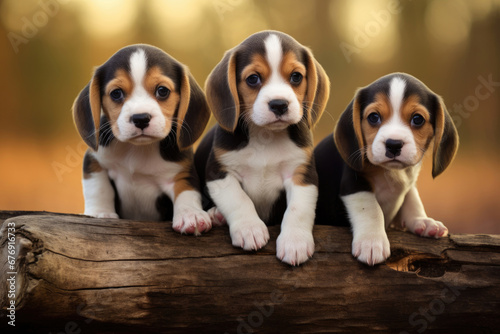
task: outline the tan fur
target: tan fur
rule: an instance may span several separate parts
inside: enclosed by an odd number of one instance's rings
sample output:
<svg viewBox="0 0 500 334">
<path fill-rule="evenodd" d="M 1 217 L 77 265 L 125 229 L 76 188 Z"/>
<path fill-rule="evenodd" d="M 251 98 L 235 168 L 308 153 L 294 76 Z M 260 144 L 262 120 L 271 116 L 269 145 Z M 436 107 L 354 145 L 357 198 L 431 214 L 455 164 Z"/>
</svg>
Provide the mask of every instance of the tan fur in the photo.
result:
<svg viewBox="0 0 500 334">
<path fill-rule="evenodd" d="M 323 68 L 315 59 L 311 51 L 307 48 L 304 49 L 307 51 L 307 94 L 305 100 L 307 104 L 307 108 L 309 125 L 311 129 L 319 121 L 328 101 L 330 93 L 330 81 Z"/>
<path fill-rule="evenodd" d="M 253 105 L 257 97 L 259 90 L 256 88 L 249 87 L 246 83 L 246 78 L 253 74 L 258 74 L 261 78 L 263 85 L 270 76 L 271 70 L 267 62 L 263 56 L 257 54 L 252 57 L 252 62 L 243 69 L 240 78 L 240 82 L 237 87 L 243 100 L 242 102 L 243 106 L 243 112 L 249 110 Z"/>
<path fill-rule="evenodd" d="M 402 112 L 401 116 L 404 122 L 410 126 L 412 130 L 415 142 L 420 152 L 426 151 L 434 135 L 434 130 L 432 125 L 430 121 L 431 116 L 429 111 L 420 103 L 420 99 L 417 95 L 409 96 L 405 102 L 402 108 Z M 424 126 L 419 127 L 411 127 L 411 119 L 416 114 L 422 115 L 425 120 Z"/>
<path fill-rule="evenodd" d="M 165 102 L 169 100 L 174 96 L 171 95 L 176 95 L 176 98 L 173 99 L 176 100 L 175 104 L 179 103 L 179 107 L 177 118 L 178 123 L 176 137 L 179 142 L 183 123 L 187 113 L 189 105 L 190 99 L 190 95 L 191 91 L 189 83 L 189 78 L 187 73 L 187 69 L 184 69 L 183 74 L 183 78 L 181 81 L 180 93 L 181 97 L 180 98 L 180 103 L 178 94 L 171 94 L 175 92 L 172 89 L 169 98 Z M 171 109 L 172 114 L 168 117 L 170 118 L 175 110 L 175 109 Z M 165 87 L 169 88 L 168 86 Z M 162 109 L 163 112 L 163 106 Z"/>
<path fill-rule="evenodd" d="M 307 176 L 306 176 L 309 172 L 311 157 L 313 153 L 313 148 L 311 147 L 307 147 L 303 149 L 307 156 L 307 160 L 306 158 L 307 163 L 299 166 L 294 170 L 294 173 L 292 177 L 292 181 L 295 185 L 302 186 L 306 186 L 310 185 L 310 182 L 306 182 Z"/>
<path fill-rule="evenodd" d="M 190 170 L 192 167 L 192 159 L 185 159 L 178 162 L 179 165 L 182 166 L 182 170 L 174 177 L 174 195 L 176 199 L 181 192 L 188 190 L 197 190 L 190 184 L 189 180 L 192 176 Z"/>
<path fill-rule="evenodd" d="M 102 171 L 103 169 L 97 160 L 91 155 L 89 155 L 90 163 L 86 167 L 83 174 L 83 178 L 86 179 L 90 178 L 92 173 L 96 173 Z"/>
<path fill-rule="evenodd" d="M 169 89 L 170 93 L 169 97 L 165 100 L 158 101 L 163 114 L 167 120 L 171 120 L 172 118 L 178 103 L 179 103 L 180 97 L 176 90 L 174 82 L 168 77 L 162 74 L 160 67 L 154 67 L 149 69 L 145 77 L 144 82 L 144 86 L 146 90 L 151 96 L 152 98 L 156 99 L 155 91 L 158 86 L 163 86 Z M 181 87 L 181 95 L 187 94 L 187 100 L 189 103 L 189 84 L 187 84 L 187 87 Z M 187 108 L 186 103 L 182 101 L 179 105 L 179 109 L 183 111 L 183 116 L 184 118 Z M 187 93 L 183 90 L 187 89 Z M 186 107 L 186 110 L 182 109 Z"/>
<path fill-rule="evenodd" d="M 100 85 L 94 76 L 90 84 L 89 93 L 89 99 L 91 108 L 95 131 L 95 139 L 96 143 L 98 143 L 100 128 L 100 118 L 101 108 L 100 89 Z"/>
<path fill-rule="evenodd" d="M 353 106 L 353 115 L 352 113 L 353 124 L 355 136 L 358 142 L 359 148 L 363 155 L 364 157 L 365 150 L 365 142 L 362 129 L 361 126 L 361 112 L 360 108 L 359 101 L 356 97 Z M 364 159 L 361 159 L 362 167 L 364 164 Z M 344 153 L 348 157 L 350 156 L 346 153 Z"/>
<path fill-rule="evenodd" d="M 115 73 L 114 78 L 106 85 L 102 99 L 102 107 L 105 114 L 109 120 L 113 133 L 120 133 L 117 124 L 117 120 L 120 114 L 122 107 L 123 103 L 118 103 L 114 102 L 111 98 L 109 94 L 114 90 L 119 88 L 123 90 L 125 98 L 123 102 L 125 102 L 129 98 L 132 93 L 134 86 L 133 82 L 130 76 L 126 71 L 122 69 L 118 69 Z M 92 111 L 94 108 L 92 105 Z M 100 111 L 100 105 L 99 108 Z"/>
<path fill-rule="evenodd" d="M 392 115 L 393 111 L 391 109 L 390 103 L 386 95 L 382 93 L 377 93 L 375 97 L 375 101 L 368 105 L 365 109 L 363 113 L 363 118 L 360 125 L 363 138 L 363 145 L 370 147 L 372 144 L 378 131 L 379 127 L 388 121 Z M 367 118 L 372 112 L 377 112 L 381 118 L 381 125 L 375 127 L 369 124 Z M 366 150 L 368 154 L 371 154 L 370 150 Z M 355 123 L 356 125 L 359 121 Z"/>
<path fill-rule="evenodd" d="M 298 85 L 291 85 L 294 92 L 300 104 L 302 104 L 306 97 L 306 93 L 308 82 L 306 76 L 306 69 L 304 65 L 300 63 L 293 52 L 287 52 L 283 57 L 281 67 L 281 74 L 286 82 L 290 82 L 290 78 L 292 73 L 297 72 L 303 75 L 303 81 Z"/>
</svg>

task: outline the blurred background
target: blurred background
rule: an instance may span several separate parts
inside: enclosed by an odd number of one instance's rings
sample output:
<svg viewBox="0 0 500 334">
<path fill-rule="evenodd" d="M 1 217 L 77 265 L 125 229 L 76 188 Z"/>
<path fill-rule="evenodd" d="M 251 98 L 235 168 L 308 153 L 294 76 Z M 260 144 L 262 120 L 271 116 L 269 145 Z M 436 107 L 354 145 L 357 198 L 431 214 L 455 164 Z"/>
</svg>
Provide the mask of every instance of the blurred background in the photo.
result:
<svg viewBox="0 0 500 334">
<path fill-rule="evenodd" d="M 161 48 L 188 66 L 201 85 L 226 50 L 235 46 L 252 33 L 266 29 L 283 30 L 311 49 L 332 80 L 331 96 L 325 113 L 314 132 L 316 142 L 331 132 L 340 114 L 351 100 L 355 90 L 390 72 L 401 71 L 414 75 L 443 97 L 459 131 L 462 146 L 452 166 L 434 181 L 431 176 L 431 160 L 427 156 L 419 181 L 419 189 L 428 215 L 445 223 L 452 233 L 500 233 L 500 132 L 500 0 L 331 0 L 304 1 L 300 0 L 67 0 L 2 0 L 0 6 L 0 210 L 39 210 L 78 213 L 84 210 L 81 182 L 82 158 L 86 148 L 74 127 L 71 114 L 72 103 L 79 92 L 90 79 L 94 67 L 103 63 L 121 47 L 135 43 L 149 43 Z"/>
</svg>

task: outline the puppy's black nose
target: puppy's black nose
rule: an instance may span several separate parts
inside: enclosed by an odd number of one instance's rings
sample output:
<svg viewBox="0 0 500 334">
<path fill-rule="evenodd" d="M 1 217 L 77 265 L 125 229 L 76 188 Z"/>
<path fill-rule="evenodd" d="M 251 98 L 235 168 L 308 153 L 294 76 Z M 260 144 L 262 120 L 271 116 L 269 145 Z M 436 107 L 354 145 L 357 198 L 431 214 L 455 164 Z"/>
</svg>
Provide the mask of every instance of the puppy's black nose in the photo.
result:
<svg viewBox="0 0 500 334">
<path fill-rule="evenodd" d="M 135 114 L 130 117 L 130 121 L 133 122 L 136 127 L 142 130 L 149 126 L 149 123 L 152 117 L 149 113 L 142 113 L 140 114 Z"/>
<path fill-rule="evenodd" d="M 386 157 L 391 158 L 391 159 L 396 157 L 400 155 L 401 154 L 401 150 L 404 144 L 402 140 L 399 140 L 387 139 L 386 144 L 385 142 L 386 148 Z"/>
<path fill-rule="evenodd" d="M 279 99 L 274 99 L 276 100 L 272 100 L 268 103 L 269 107 L 269 108 L 275 115 L 280 116 L 287 112 L 288 108 L 288 102 L 287 100 Z"/>
</svg>

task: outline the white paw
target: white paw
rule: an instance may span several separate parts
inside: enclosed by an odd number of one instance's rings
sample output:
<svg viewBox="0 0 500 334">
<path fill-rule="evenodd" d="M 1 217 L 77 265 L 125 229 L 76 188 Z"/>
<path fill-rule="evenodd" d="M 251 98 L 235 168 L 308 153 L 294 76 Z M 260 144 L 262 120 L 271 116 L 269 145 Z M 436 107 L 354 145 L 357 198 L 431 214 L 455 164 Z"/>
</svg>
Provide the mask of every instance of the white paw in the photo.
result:
<svg viewBox="0 0 500 334">
<path fill-rule="evenodd" d="M 207 212 L 209 215 L 214 226 L 222 226 L 227 225 L 227 222 L 225 218 L 222 214 L 217 208 L 218 207 L 211 207 Z"/>
<path fill-rule="evenodd" d="M 269 239 L 269 233 L 267 227 L 262 220 L 258 219 L 259 220 L 253 220 L 237 222 L 230 225 L 230 233 L 232 241 L 232 245 L 236 247 L 240 247 L 248 251 L 253 250 L 257 250 L 265 246 Z"/>
<path fill-rule="evenodd" d="M 84 214 L 92 217 L 99 218 L 106 218 L 119 219 L 119 217 L 117 213 L 113 212 L 85 212 Z"/>
<path fill-rule="evenodd" d="M 313 232 L 300 229 L 286 229 L 281 232 L 277 239 L 276 250 L 276 255 L 278 259 L 293 266 L 302 264 L 314 255 L 315 245 L 312 233 Z"/>
<path fill-rule="evenodd" d="M 387 235 L 384 230 L 384 233 L 370 234 L 357 236 L 353 239 L 352 248 L 352 252 L 353 256 L 357 258 L 361 262 L 365 263 L 372 266 L 376 264 L 384 262 L 390 255 L 390 244 L 388 240 Z"/>
<path fill-rule="evenodd" d="M 203 232 L 207 232 L 211 229 L 212 225 L 210 217 L 207 212 L 197 208 L 188 207 L 178 210 L 174 215 L 172 228 L 176 231 L 182 234 L 190 234 L 199 235 Z"/>
<path fill-rule="evenodd" d="M 424 237 L 432 237 L 437 238 L 444 237 L 448 235 L 448 230 L 442 222 L 435 220 L 431 218 L 424 217 L 420 218 L 416 218 L 411 221 L 403 223 L 412 233 Z"/>
</svg>

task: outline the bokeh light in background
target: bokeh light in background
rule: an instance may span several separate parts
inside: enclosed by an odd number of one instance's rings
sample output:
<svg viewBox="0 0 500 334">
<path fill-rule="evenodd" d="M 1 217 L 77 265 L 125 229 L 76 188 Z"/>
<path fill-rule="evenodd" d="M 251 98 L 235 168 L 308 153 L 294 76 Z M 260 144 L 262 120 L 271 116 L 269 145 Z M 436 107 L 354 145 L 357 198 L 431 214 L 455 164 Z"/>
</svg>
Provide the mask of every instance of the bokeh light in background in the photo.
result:
<svg viewBox="0 0 500 334">
<path fill-rule="evenodd" d="M 85 147 L 74 129 L 70 110 L 74 99 L 90 78 L 94 67 L 101 64 L 122 46 L 135 43 L 148 43 L 160 47 L 188 66 L 201 85 L 226 50 L 235 46 L 250 34 L 265 29 L 274 29 L 286 32 L 310 47 L 332 80 L 331 97 L 324 116 L 315 130 L 316 142 L 331 132 L 340 114 L 351 99 L 355 90 L 390 72 L 401 71 L 415 75 L 443 97 L 460 133 L 461 145 L 458 156 L 450 168 L 435 180 L 430 177 L 430 158 L 426 160 L 419 181 L 419 189 L 429 215 L 446 223 L 452 232 L 500 233 L 500 139 L 500 0 L 341 0 L 326 1 L 277 0 L 263 1 L 229 0 L 3 0 L 0 7 L 0 210 L 41 210 L 78 213 L 84 211 L 81 187 L 81 161 Z"/>
</svg>

